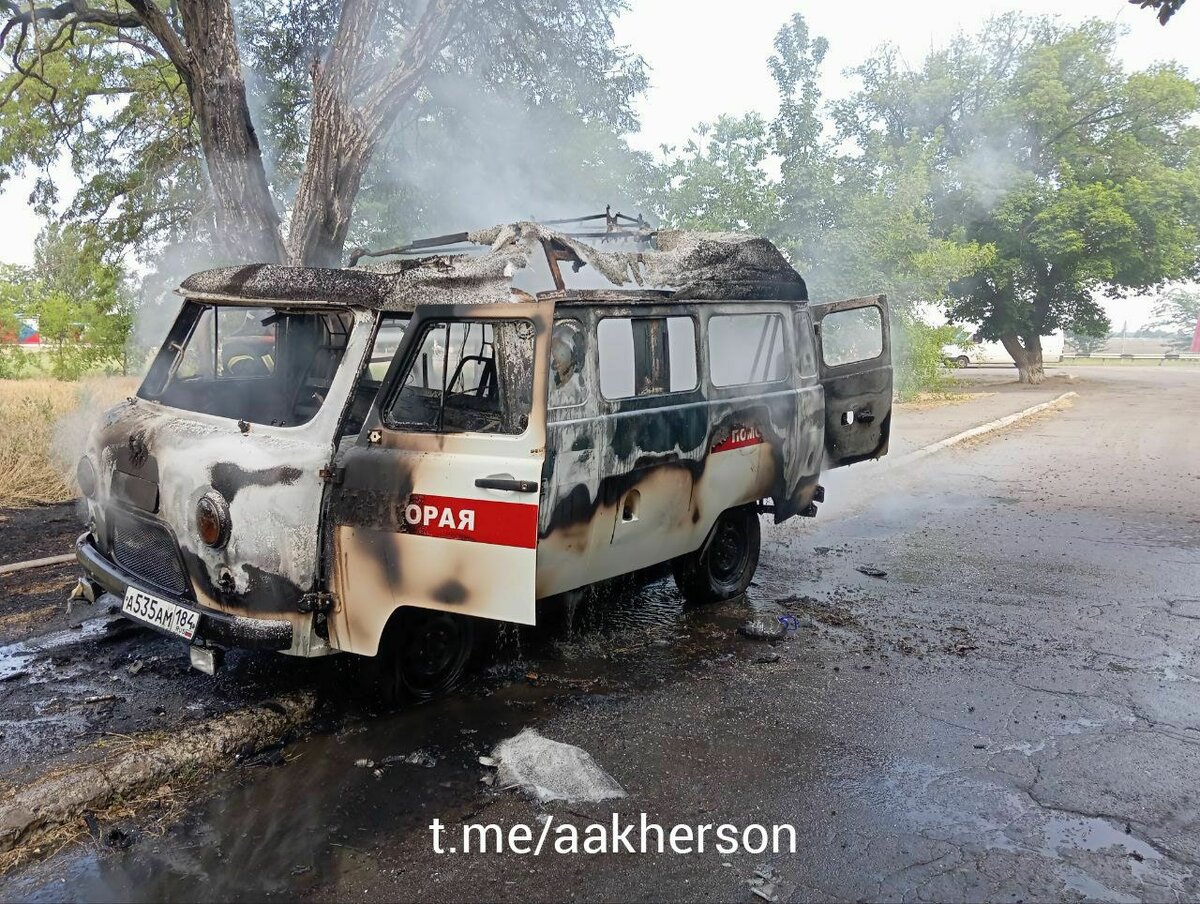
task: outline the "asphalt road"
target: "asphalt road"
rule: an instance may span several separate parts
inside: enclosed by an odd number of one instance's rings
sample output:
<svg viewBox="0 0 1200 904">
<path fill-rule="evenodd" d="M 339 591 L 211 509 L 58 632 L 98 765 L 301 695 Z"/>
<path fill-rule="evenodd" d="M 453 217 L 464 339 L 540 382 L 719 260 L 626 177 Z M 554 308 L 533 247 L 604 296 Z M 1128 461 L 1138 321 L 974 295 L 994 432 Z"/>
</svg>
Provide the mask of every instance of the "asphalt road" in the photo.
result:
<svg viewBox="0 0 1200 904">
<path fill-rule="evenodd" d="M 126 851 L 75 847 L 0 885 L 0 898 L 135 900 L 286 897 L 393 900 L 752 900 L 749 880 L 764 863 L 775 869 L 783 899 L 1187 900 L 1200 897 L 1197 776 L 1200 762 L 1200 373 L 1179 369 L 1129 369 L 1080 373 L 1079 396 L 1068 409 L 899 469 L 871 462 L 831 476 L 819 518 L 764 529 L 763 561 L 749 600 L 685 612 L 669 582 L 594 603 L 567 632 L 510 637 L 508 654 L 454 700 L 374 719 L 362 719 L 288 748 L 286 765 L 220 775 L 180 823 L 159 838 L 145 833 Z M 795 854 L 435 855 L 427 825 L 437 816 L 452 837 L 462 822 L 531 823 L 548 814 L 557 822 L 611 822 L 613 812 L 662 824 L 792 824 L 800 840 Z M 626 799 L 602 804 L 538 806 L 515 794 L 487 790 L 476 757 L 526 726 L 584 748 L 629 791 Z M 756 611 L 797 613 L 803 626 L 791 640 L 772 646 L 738 637 L 736 627 Z M 886 571 L 884 578 L 862 574 L 861 564 Z"/>
</svg>

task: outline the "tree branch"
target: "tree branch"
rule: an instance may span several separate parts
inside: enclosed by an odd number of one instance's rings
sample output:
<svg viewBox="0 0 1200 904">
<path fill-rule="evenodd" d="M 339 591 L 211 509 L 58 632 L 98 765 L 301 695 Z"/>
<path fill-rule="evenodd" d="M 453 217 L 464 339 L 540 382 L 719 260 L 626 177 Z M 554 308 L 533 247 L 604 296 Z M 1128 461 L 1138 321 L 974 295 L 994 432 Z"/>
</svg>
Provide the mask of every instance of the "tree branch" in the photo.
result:
<svg viewBox="0 0 1200 904">
<path fill-rule="evenodd" d="M 126 14 L 90 7 L 80 0 L 68 0 L 51 7 L 37 7 L 30 4 L 28 9 L 22 10 L 20 5 L 14 0 L 2 0 L 10 15 L 9 20 L 0 32 L 0 45 L 4 42 L 14 27 L 20 26 L 23 33 L 31 25 L 40 21 L 61 21 L 71 16 L 75 22 L 102 25 L 118 28 L 134 28 L 141 27 L 142 23 L 136 15 Z"/>
<path fill-rule="evenodd" d="M 359 105 L 364 123 L 372 141 L 380 141 L 403 105 L 416 91 L 433 61 L 446 45 L 449 34 L 459 15 L 468 4 L 468 0 L 430 0 L 421 18 L 410 34 L 397 65 L 366 93 Z"/>
<path fill-rule="evenodd" d="M 195 80 L 195 65 L 193 56 L 168 18 L 153 0 L 126 0 L 135 11 L 140 25 L 146 28 L 156 38 L 171 62 L 190 89 Z"/>
</svg>

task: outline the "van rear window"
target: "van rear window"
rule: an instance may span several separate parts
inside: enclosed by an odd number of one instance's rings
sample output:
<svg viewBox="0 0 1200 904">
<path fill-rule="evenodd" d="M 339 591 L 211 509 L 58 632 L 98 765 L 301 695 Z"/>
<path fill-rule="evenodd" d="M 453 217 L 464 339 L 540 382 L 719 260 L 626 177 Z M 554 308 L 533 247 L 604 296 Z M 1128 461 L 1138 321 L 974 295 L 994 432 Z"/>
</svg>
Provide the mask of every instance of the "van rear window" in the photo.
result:
<svg viewBox="0 0 1200 904">
<path fill-rule="evenodd" d="M 883 352 L 882 320 L 879 308 L 872 306 L 830 312 L 821 320 L 821 347 L 823 360 L 826 366 L 832 367 L 874 359 Z"/>
<path fill-rule="evenodd" d="M 783 319 L 777 314 L 715 315 L 708 320 L 708 334 L 711 381 L 716 386 L 723 386 L 775 382 L 786 378 L 787 372 Z"/>
<path fill-rule="evenodd" d="M 343 356 L 354 321 L 350 312 L 205 304 L 187 300 L 138 392 L 139 397 L 186 410 L 260 424 L 294 426 L 306 423 L 320 410 Z"/>
</svg>

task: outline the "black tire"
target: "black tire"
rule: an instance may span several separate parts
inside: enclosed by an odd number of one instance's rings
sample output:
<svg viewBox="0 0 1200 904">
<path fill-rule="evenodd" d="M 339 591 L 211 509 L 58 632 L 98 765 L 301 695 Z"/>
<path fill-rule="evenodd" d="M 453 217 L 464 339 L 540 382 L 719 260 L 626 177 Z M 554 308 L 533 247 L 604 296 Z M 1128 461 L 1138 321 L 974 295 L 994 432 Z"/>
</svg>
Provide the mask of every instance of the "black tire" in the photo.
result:
<svg viewBox="0 0 1200 904">
<path fill-rule="evenodd" d="M 970 363 L 970 359 L 965 355 L 959 355 L 955 360 L 955 366 L 959 368 L 966 368 Z"/>
<path fill-rule="evenodd" d="M 423 702 L 449 695 L 460 685 L 468 669 L 476 643 L 478 632 L 474 619 L 437 610 L 405 607 L 398 611 L 389 624 L 381 641 L 378 655 L 369 662 L 369 670 L 374 673 L 373 689 L 382 702 L 392 705 L 407 702 Z"/>
<path fill-rule="evenodd" d="M 728 510 L 721 515 L 713 529 L 713 536 L 702 554 L 694 553 L 680 557 L 672 563 L 676 584 L 687 602 L 693 604 L 702 604 L 728 600 L 742 593 L 748 588 L 755 573 L 759 559 L 761 542 L 761 529 L 757 513 L 751 505 Z"/>
</svg>

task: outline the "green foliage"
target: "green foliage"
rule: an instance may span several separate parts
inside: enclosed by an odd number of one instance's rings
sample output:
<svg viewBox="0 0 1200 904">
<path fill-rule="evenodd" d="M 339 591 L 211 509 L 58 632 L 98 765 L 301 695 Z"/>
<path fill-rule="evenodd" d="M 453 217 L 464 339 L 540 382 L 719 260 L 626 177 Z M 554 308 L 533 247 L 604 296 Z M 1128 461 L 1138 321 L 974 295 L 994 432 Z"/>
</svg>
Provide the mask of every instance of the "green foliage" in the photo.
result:
<svg viewBox="0 0 1200 904">
<path fill-rule="evenodd" d="M 643 159 L 629 151 L 621 136 L 637 126 L 633 102 L 648 84 L 644 61 L 616 42 L 611 22 L 626 6 L 625 0 L 490 0 L 465 15 L 418 98 L 374 156 L 361 190 L 349 242 L 364 245 L 392 244 L 426 229 L 474 227 L 499 206 L 506 217 L 561 214 L 564 210 L 546 210 L 548 198 L 591 211 L 633 196 L 642 178 Z M 214 241 L 207 170 L 187 89 L 146 31 L 90 24 L 60 32 L 47 21 L 23 57 L 33 76 L 0 67 L 0 181 L 27 170 L 40 174 L 31 201 L 39 212 L 50 217 L 57 202 L 67 202 L 63 221 L 87 226 L 103 238 L 106 256 L 115 261 L 132 250 L 153 266 L 164 246 L 190 245 L 190 259 L 204 259 Z M 289 209 L 306 158 L 314 62 L 326 55 L 343 9 L 340 0 L 233 0 L 251 113 L 277 209 Z M 383 56 L 391 56 L 423 4 L 396 0 L 373 39 Z M 64 159 L 83 187 L 73 199 L 61 198 L 56 173 Z M 110 11 L 128 13 L 130 4 L 117 0 Z M 19 29 L 9 36 L 4 51 L 15 48 Z"/>
<path fill-rule="evenodd" d="M 853 70 L 862 87 L 829 106 L 836 134 L 824 137 L 817 80 L 827 44 L 811 37 L 799 15 L 780 32 L 770 64 L 781 96 L 779 116 L 770 124 L 753 115 L 720 119 L 662 167 L 655 197 L 657 211 L 668 225 L 751 229 L 765 233 L 790 252 L 818 300 L 886 291 L 899 309 L 912 312 L 919 302 L 941 302 L 952 321 L 978 324 L 984 339 L 1009 338 L 1036 349 L 1039 337 L 1060 329 L 1087 336 L 1106 336 L 1110 326 L 1098 299 L 1196 276 L 1200 269 L 1200 86 L 1171 64 L 1128 73 L 1115 58 L 1116 26 L 1095 20 L 1073 27 L 1012 14 L 993 19 L 977 35 L 959 35 L 913 70 L 888 46 Z M 779 177 L 767 175 L 777 162 Z"/>
<path fill-rule="evenodd" d="M 1200 107 L 1200 88 L 1180 70 L 1166 65 L 1131 74 L 1124 71 L 1115 57 L 1116 30 L 1111 24 L 1093 21 L 1072 28 L 1012 15 L 996 18 L 977 36 L 960 35 L 915 71 L 900 66 L 894 53 L 881 53 L 858 70 L 865 87 L 838 108 L 843 135 L 857 141 L 866 163 L 919 140 L 938 145 L 931 159 L 930 199 L 935 209 L 934 234 L 992 249 L 990 257 L 951 285 L 950 317 L 980 324 L 983 337 L 1019 336 L 1027 344 L 1058 328 L 1102 337 L 1110 327 L 1096 296 L 1134 291 L 1195 274 L 1200 246 L 1200 132 L 1191 121 Z"/>
<path fill-rule="evenodd" d="M 1183 6 L 1186 0 L 1129 0 L 1127 1 L 1142 8 L 1151 8 L 1156 11 L 1160 24 L 1165 25 Z"/>
<path fill-rule="evenodd" d="M 36 319 L 43 347 L 40 352 L 19 349 L 10 343 L 0 348 L 0 377 L 26 376 L 41 371 L 63 380 L 72 380 L 97 369 L 126 373 L 131 364 L 127 349 L 134 311 L 117 266 L 103 263 L 94 234 L 74 227 L 48 227 L 38 238 L 33 268 L 7 266 L 0 270 L 0 320 L 5 336 L 14 332 L 20 319 Z"/>
<path fill-rule="evenodd" d="M 958 341 L 960 330 L 952 324 L 932 326 L 910 313 L 900 310 L 893 313 L 892 324 L 894 381 L 895 396 L 901 400 L 911 400 L 924 393 L 935 393 L 947 390 L 952 382 L 944 360 L 943 347 Z"/>
<path fill-rule="evenodd" d="M 1064 338 L 1081 354 L 1090 355 L 1098 352 L 1106 346 L 1109 338 L 1108 334 L 1102 335 L 1091 335 L 1082 333 L 1068 332 Z"/>
<path fill-rule="evenodd" d="M 666 148 L 667 159 L 657 172 L 656 191 L 651 201 L 655 212 L 665 225 L 683 228 L 711 230 L 742 230 L 770 235 L 779 233 L 781 207 L 780 186 L 766 174 L 762 164 L 774 150 L 765 119 L 753 113 L 740 118 L 722 116 L 714 124 L 700 124 L 689 142 L 681 148 Z"/>
<path fill-rule="evenodd" d="M 913 313 L 918 303 L 944 299 L 951 283 L 993 262 L 994 249 L 985 243 L 938 230 L 934 185 L 934 162 L 941 149 L 938 139 L 915 136 L 894 146 L 874 141 L 870 130 L 862 131 L 863 147 L 853 148 L 855 134 L 845 126 L 837 136 L 827 136 L 818 82 L 828 46 L 823 38 L 811 36 L 803 17 L 796 14 L 778 34 L 769 64 L 780 95 L 779 114 L 770 122 L 755 114 L 721 118 L 696 130 L 694 139 L 682 148 L 666 148 L 666 159 L 656 170 L 650 206 L 666 226 L 717 230 L 742 229 L 768 236 L 783 248 L 805 275 L 813 299 L 823 300 L 886 292 L 897 312 L 898 384 L 906 395 L 941 388 L 945 377 L 940 354 L 948 332 L 922 324 Z"/>
<path fill-rule="evenodd" d="M 1169 344 L 1172 349 L 1182 352 L 1190 349 L 1197 325 L 1200 321 L 1200 291 L 1194 288 L 1177 288 L 1170 290 L 1160 297 L 1153 309 L 1154 320 L 1151 325 L 1169 331 Z"/>
</svg>

